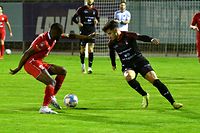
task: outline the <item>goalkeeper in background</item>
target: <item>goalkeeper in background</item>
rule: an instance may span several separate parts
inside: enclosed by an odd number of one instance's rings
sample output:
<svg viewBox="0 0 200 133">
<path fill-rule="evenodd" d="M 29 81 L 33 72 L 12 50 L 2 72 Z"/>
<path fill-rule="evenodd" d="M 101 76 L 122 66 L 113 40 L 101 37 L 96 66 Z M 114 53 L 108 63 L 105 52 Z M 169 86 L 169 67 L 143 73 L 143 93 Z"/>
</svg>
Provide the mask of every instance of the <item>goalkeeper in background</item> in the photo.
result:
<svg viewBox="0 0 200 133">
<path fill-rule="evenodd" d="M 149 103 L 149 94 L 145 91 L 143 89 L 140 85 L 140 83 L 136 80 L 137 76 L 138 72 L 139 73 L 148 81 L 159 90 L 160 94 L 167 99 L 174 108 L 174 109 L 178 109 L 184 106 L 180 103 L 176 103 L 170 92 L 166 86 L 159 80 L 155 72 L 151 66 L 148 60 L 143 56 L 138 47 L 136 41 L 139 40 L 145 42 L 150 42 L 153 44 L 158 45 L 160 41 L 156 39 L 145 35 L 140 35 L 136 33 L 132 32 L 119 31 L 118 24 L 115 20 L 111 20 L 113 21 L 109 21 L 103 28 L 103 31 L 107 34 L 110 40 L 109 44 L 108 45 L 110 51 L 110 55 L 112 67 L 113 70 L 117 69 L 116 68 L 115 56 L 115 52 L 117 53 L 119 57 L 122 64 L 122 71 L 125 78 L 129 85 L 134 89 L 142 96 L 143 96 L 142 104 L 142 108 L 147 108 Z"/>
<path fill-rule="evenodd" d="M 119 8 L 121 9 L 117 11 L 114 13 L 114 19 L 117 23 L 118 22 L 119 29 L 122 31 L 128 31 L 128 24 L 129 24 L 131 19 L 131 15 L 129 11 L 127 10 L 126 9 L 126 2 L 124 1 L 123 0 L 120 4 Z"/>
<path fill-rule="evenodd" d="M 88 35 L 95 32 L 96 30 L 96 26 L 98 22 L 99 24 L 99 17 L 97 9 L 93 6 L 94 2 L 94 0 L 87 0 L 87 5 L 78 8 L 78 9 L 74 16 L 73 15 L 72 21 L 78 25 L 80 29 L 80 34 L 83 35 Z M 88 74 L 91 74 L 92 72 L 92 66 L 94 55 L 93 56 L 95 40 L 94 38 L 93 40 L 89 41 L 80 40 L 80 53 L 81 67 L 82 73 L 86 73 L 85 66 L 85 61 L 84 63 L 85 55 L 85 49 L 87 42 L 88 44 Z"/>
</svg>

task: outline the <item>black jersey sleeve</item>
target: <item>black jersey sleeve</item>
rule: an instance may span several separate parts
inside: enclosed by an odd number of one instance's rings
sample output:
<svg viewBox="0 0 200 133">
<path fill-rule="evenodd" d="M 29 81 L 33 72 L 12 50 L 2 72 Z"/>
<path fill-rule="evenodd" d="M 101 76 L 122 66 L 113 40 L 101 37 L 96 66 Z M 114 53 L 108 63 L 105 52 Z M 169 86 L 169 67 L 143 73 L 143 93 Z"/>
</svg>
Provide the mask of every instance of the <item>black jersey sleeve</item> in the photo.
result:
<svg viewBox="0 0 200 133">
<path fill-rule="evenodd" d="M 76 12 L 72 18 L 72 21 L 77 24 L 79 23 L 79 18 L 77 18 L 81 15 L 79 14 L 82 8 L 80 7 L 79 7 Z"/>
<path fill-rule="evenodd" d="M 153 38 L 146 35 L 138 35 L 137 41 L 138 40 L 145 42 L 151 42 L 151 41 Z"/>
<path fill-rule="evenodd" d="M 97 9 L 96 12 L 96 18 L 99 23 L 100 21 L 100 19 L 99 14 Z"/>
<path fill-rule="evenodd" d="M 113 48 L 111 43 L 108 44 L 109 48 L 109 53 L 111 61 L 112 66 L 116 66 L 116 60 L 115 62 L 116 58 L 115 52 L 114 48 Z"/>
</svg>

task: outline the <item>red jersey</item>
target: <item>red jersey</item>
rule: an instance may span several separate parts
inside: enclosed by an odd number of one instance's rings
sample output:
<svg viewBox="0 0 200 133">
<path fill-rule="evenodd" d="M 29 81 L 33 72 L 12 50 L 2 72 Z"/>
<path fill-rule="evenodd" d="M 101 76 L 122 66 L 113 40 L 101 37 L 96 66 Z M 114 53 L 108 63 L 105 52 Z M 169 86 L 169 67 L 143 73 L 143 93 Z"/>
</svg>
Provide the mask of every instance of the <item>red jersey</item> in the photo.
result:
<svg viewBox="0 0 200 133">
<path fill-rule="evenodd" d="M 54 46 L 56 42 L 56 40 L 52 40 L 50 36 L 49 32 L 45 32 L 45 33 L 40 34 L 32 43 L 30 47 L 33 47 L 34 49 L 37 53 L 36 53 L 30 57 L 30 59 L 34 58 L 36 60 L 41 60 L 45 57 L 47 56 Z"/>
<path fill-rule="evenodd" d="M 196 24 L 197 26 L 200 30 L 200 12 L 199 12 L 195 14 L 192 19 L 191 25 L 195 26 Z"/>
<path fill-rule="evenodd" d="M 8 20 L 7 16 L 3 14 L 1 15 L 0 16 L 0 30 L 5 30 L 5 22 L 9 21 Z"/>
</svg>

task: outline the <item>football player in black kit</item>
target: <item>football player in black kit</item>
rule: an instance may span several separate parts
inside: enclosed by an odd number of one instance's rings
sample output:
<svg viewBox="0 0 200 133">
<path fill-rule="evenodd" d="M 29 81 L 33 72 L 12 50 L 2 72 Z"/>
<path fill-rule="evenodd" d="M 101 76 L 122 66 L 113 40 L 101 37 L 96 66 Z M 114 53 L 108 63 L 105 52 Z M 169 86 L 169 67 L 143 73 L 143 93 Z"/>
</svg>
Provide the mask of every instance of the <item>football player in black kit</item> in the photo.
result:
<svg viewBox="0 0 200 133">
<path fill-rule="evenodd" d="M 159 44 L 159 40 L 145 35 L 140 35 L 136 33 L 132 32 L 120 31 L 118 27 L 118 23 L 114 20 L 108 21 L 102 30 L 107 34 L 110 40 L 108 45 L 110 52 L 111 64 L 114 71 L 116 68 L 115 56 L 115 52 L 117 53 L 119 57 L 122 64 L 122 71 L 124 75 L 125 78 L 130 86 L 134 89 L 142 96 L 143 96 L 142 104 L 142 108 L 147 108 L 149 103 L 149 94 L 143 90 L 139 83 L 136 79 L 138 73 L 139 73 L 147 80 L 151 83 L 159 90 L 160 94 L 166 98 L 171 104 L 174 108 L 174 109 L 178 109 L 184 106 L 180 103 L 175 102 L 175 101 L 167 87 L 159 80 L 156 74 L 151 66 L 149 62 L 142 54 L 138 48 L 137 43 L 136 41 L 139 40 L 145 42 L 150 42 L 153 44 L 157 45 Z"/>
<path fill-rule="evenodd" d="M 94 2 L 94 0 L 87 0 L 87 5 L 80 7 L 72 18 L 72 21 L 78 25 L 80 29 L 80 34 L 83 35 L 88 35 L 95 32 L 97 23 L 99 22 L 99 17 L 97 9 L 93 6 Z M 93 57 L 94 59 L 93 53 L 95 41 L 95 39 L 94 39 L 90 41 L 88 41 L 80 40 L 80 56 L 82 72 L 85 73 L 86 73 L 84 60 L 85 58 L 85 47 L 88 42 L 88 74 L 90 74 L 92 73 L 92 69 Z"/>
</svg>

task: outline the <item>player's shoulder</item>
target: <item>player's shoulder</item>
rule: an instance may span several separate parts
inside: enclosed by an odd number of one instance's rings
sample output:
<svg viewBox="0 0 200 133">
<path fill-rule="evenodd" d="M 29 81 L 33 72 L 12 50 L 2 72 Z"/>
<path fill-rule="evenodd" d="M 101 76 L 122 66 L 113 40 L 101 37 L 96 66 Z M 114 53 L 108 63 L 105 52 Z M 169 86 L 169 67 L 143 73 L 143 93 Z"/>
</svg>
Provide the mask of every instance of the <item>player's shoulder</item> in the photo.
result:
<svg viewBox="0 0 200 133">
<path fill-rule="evenodd" d="M 128 39 L 128 38 L 132 39 L 130 38 L 136 38 L 139 34 L 134 32 L 126 31 L 122 31 L 122 33 L 123 37 Z"/>
<path fill-rule="evenodd" d="M 0 16 L 2 18 L 7 18 L 7 15 L 3 14 L 1 15 Z"/>
<path fill-rule="evenodd" d="M 80 10 L 84 10 L 88 7 L 85 5 L 83 6 L 81 6 L 77 9 Z"/>
<path fill-rule="evenodd" d="M 96 11 L 98 11 L 96 7 L 94 6 L 91 8 Z"/>
<path fill-rule="evenodd" d="M 116 14 L 121 13 L 121 12 L 122 11 L 119 10 L 115 11 Z"/>
<path fill-rule="evenodd" d="M 198 12 L 194 14 L 194 17 L 200 17 L 200 12 Z"/>
</svg>

